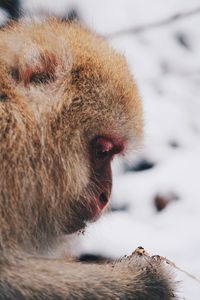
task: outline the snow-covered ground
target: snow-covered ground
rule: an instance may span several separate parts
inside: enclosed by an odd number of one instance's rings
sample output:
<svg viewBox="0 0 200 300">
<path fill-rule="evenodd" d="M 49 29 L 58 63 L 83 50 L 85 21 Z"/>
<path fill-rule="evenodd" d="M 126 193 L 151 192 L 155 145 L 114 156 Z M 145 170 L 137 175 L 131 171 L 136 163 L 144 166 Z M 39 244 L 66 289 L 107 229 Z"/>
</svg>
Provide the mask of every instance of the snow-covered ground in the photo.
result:
<svg viewBox="0 0 200 300">
<path fill-rule="evenodd" d="M 115 166 L 115 173 L 112 200 L 112 206 L 118 208 L 128 205 L 128 210 L 108 213 L 95 224 L 91 225 L 82 239 L 82 252 L 101 254 L 111 257 L 118 257 L 132 252 L 137 246 L 141 245 L 153 254 L 160 254 L 175 262 L 178 266 L 199 277 L 200 277 L 200 13 L 167 25 L 155 27 L 145 31 L 133 34 L 123 34 L 113 35 L 108 41 L 126 56 L 131 70 L 137 80 L 144 108 L 145 136 L 143 150 L 138 154 L 141 159 L 145 159 L 154 164 L 153 168 L 144 171 L 136 172 L 127 171 L 127 166 L 123 169 L 123 165 Z M 112 36 L 112 34 L 127 29 L 163 20 L 175 14 L 190 11 L 200 6 L 200 1 L 165 1 L 155 0 L 143 1 L 139 0 L 111 1 L 95 1 L 88 1 L 84 9 L 84 16 L 88 8 L 88 23 L 102 34 Z M 192 280 L 181 273 L 176 272 L 176 279 L 182 281 L 179 287 L 179 297 L 194 300 L 200 299 L 200 284 Z M 165 198 L 173 198 L 166 208 L 159 212 L 155 209 L 154 200 L 157 194 Z M 130 159 L 125 163 L 131 165 Z M 135 154 L 134 159 L 139 159 Z M 132 162 L 132 167 L 137 163 Z"/>
<path fill-rule="evenodd" d="M 130 156 L 125 163 L 119 162 L 114 163 L 114 183 L 112 197 L 112 207 L 116 210 L 106 214 L 95 224 L 90 225 L 84 236 L 80 236 L 81 246 L 80 253 L 93 253 L 116 258 L 132 252 L 137 246 L 141 245 L 150 253 L 165 256 L 174 262 L 181 268 L 200 278 L 200 12 L 164 25 L 148 27 L 138 32 L 124 32 L 124 30 L 159 22 L 179 13 L 186 13 L 200 7 L 200 0 L 112 0 L 108 1 L 86 0 L 70 0 L 44 1 L 22 0 L 22 6 L 28 12 L 35 13 L 42 12 L 64 16 L 67 9 L 77 8 L 84 22 L 101 34 L 106 36 L 110 44 L 126 56 L 131 70 L 138 84 L 143 103 L 145 128 L 144 145 L 140 152 Z M 200 299 L 200 284 L 179 272 L 175 272 L 177 280 L 181 280 L 179 287 L 181 299 L 194 300 Z M 146 170 L 137 172 L 132 170 L 137 167 L 138 161 L 145 160 L 154 166 Z M 169 198 L 169 203 L 162 211 L 158 212 L 155 205 L 156 197 L 166 202 Z M 5 16 L 0 10 L 0 16 Z M 123 206 L 128 209 L 120 210 Z"/>
</svg>

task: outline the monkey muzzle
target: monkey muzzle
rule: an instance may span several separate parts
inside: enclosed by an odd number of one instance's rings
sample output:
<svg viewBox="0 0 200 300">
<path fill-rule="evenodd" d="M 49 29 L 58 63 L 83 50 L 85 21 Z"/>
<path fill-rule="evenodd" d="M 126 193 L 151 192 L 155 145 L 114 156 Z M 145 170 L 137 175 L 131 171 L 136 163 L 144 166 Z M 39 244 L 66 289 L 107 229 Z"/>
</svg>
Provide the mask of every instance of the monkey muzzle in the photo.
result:
<svg viewBox="0 0 200 300">
<path fill-rule="evenodd" d="M 97 220 L 101 215 L 104 209 L 108 203 L 109 201 L 109 197 L 105 192 L 101 192 L 99 196 L 95 198 L 95 201 L 93 198 L 93 202 L 91 206 L 91 212 L 90 219 L 89 221 L 93 222 Z"/>
</svg>

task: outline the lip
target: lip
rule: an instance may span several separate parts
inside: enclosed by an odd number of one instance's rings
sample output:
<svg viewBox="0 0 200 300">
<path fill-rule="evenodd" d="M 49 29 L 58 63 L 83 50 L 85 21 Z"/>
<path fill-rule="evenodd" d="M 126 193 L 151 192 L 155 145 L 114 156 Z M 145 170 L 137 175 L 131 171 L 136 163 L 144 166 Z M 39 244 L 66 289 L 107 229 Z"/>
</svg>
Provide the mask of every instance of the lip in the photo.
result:
<svg viewBox="0 0 200 300">
<path fill-rule="evenodd" d="M 89 221 L 93 222 L 97 220 L 101 215 L 104 209 L 107 205 L 109 201 L 109 200 L 103 192 L 99 197 L 95 197 L 91 203 L 90 206 L 90 214 Z"/>
<path fill-rule="evenodd" d="M 101 215 L 108 202 L 109 202 L 107 197 L 105 202 L 105 199 L 98 196 L 90 198 L 91 199 L 86 200 L 84 196 L 84 198 L 79 198 L 78 201 L 75 206 L 71 206 L 71 211 L 73 212 L 72 219 L 76 219 L 76 223 L 74 226 L 72 223 L 70 228 L 69 223 L 66 228 L 64 226 L 63 230 L 63 234 L 70 234 L 76 232 L 77 230 L 81 230 L 85 228 L 86 227 L 88 222 L 91 223 L 96 221 Z"/>
</svg>

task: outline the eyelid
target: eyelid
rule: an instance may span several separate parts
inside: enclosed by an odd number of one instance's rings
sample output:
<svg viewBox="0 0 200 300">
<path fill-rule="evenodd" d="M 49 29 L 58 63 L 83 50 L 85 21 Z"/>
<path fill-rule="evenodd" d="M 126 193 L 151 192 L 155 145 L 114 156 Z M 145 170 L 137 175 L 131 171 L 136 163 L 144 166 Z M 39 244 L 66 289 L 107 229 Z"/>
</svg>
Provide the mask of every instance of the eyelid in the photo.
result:
<svg viewBox="0 0 200 300">
<path fill-rule="evenodd" d="M 43 72 L 36 72 L 31 75 L 29 79 L 29 83 L 38 84 L 45 84 L 49 83 L 49 82 L 54 80 L 54 76 L 52 74 Z"/>
</svg>

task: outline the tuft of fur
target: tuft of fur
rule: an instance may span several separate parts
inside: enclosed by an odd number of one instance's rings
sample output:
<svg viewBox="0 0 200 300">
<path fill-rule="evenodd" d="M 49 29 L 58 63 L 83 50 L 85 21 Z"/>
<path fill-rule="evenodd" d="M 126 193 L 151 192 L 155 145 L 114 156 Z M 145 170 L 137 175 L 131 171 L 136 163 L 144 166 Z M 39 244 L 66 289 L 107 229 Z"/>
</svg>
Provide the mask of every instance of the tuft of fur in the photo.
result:
<svg viewBox="0 0 200 300">
<path fill-rule="evenodd" d="M 142 116 L 140 100 L 136 86 L 123 57 L 112 50 L 102 38 L 77 24 L 50 19 L 45 21 L 12 23 L 0 31 L 0 201 L 0 299 L 14 300 L 47 299 L 126 299 L 172 299 L 174 286 L 170 275 L 165 271 L 160 263 L 139 260 L 134 256 L 115 265 L 90 265 L 68 262 L 64 259 L 56 260 L 45 258 L 45 248 L 51 247 L 62 234 L 69 234 L 85 227 L 87 200 L 93 195 L 95 182 L 92 182 L 92 173 L 88 145 L 97 135 L 120 136 L 128 143 L 133 140 L 136 145 L 142 134 Z"/>
</svg>

